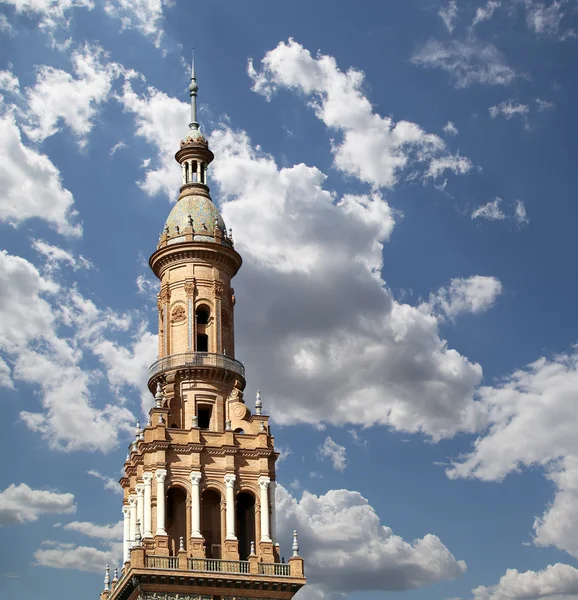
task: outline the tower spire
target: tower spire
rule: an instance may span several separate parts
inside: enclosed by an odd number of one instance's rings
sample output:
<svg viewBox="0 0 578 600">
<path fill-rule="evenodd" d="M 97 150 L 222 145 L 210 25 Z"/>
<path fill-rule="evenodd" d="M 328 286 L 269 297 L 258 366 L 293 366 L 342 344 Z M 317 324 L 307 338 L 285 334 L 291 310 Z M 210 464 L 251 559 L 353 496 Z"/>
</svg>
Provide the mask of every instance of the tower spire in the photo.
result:
<svg viewBox="0 0 578 600">
<path fill-rule="evenodd" d="M 196 105 L 198 86 L 196 80 L 195 64 L 194 51 L 193 47 L 192 54 L 191 79 L 189 88 L 191 101 L 191 121 L 188 127 L 192 130 L 199 130 L 199 124 L 197 120 L 197 105 Z"/>
</svg>

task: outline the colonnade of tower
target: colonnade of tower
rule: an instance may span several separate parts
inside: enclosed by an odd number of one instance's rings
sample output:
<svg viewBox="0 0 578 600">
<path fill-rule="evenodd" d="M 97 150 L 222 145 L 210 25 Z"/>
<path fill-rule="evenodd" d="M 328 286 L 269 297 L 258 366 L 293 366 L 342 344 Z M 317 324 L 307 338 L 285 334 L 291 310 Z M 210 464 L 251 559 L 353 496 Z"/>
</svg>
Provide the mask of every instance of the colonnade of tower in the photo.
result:
<svg viewBox="0 0 578 600">
<path fill-rule="evenodd" d="M 182 599 L 184 590 L 196 593 L 195 598 L 227 599 L 232 596 L 250 598 L 255 589 L 258 597 L 289 598 L 305 583 L 302 560 L 298 555 L 295 535 L 292 555 L 287 564 L 281 562 L 276 535 L 275 489 L 276 484 L 274 439 L 258 393 L 254 413 L 246 405 L 242 394 L 246 384 L 244 367 L 235 357 L 234 318 L 235 295 L 230 283 L 243 262 L 208 191 L 207 174 L 213 155 L 198 126 L 196 111 L 197 84 L 193 65 L 191 84 L 191 123 L 175 157 L 181 166 L 182 178 L 178 199 L 167 219 L 155 251 L 150 258 L 150 267 L 160 281 L 158 300 L 158 360 L 150 367 L 148 387 L 156 400 L 146 425 L 138 426 L 125 463 L 125 473 L 120 482 L 124 490 L 123 515 L 124 521 L 123 566 L 121 579 L 106 584 L 105 598 L 148 598 L 144 592 L 156 591 L 170 573 Z M 163 587 L 165 600 L 172 597 Z"/>
</svg>

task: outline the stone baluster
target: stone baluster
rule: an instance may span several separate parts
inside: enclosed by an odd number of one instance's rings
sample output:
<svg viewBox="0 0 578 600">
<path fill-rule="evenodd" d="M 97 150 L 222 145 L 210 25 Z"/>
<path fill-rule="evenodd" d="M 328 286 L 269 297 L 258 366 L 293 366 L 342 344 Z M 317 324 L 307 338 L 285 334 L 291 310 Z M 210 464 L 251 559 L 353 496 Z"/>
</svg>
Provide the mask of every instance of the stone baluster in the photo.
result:
<svg viewBox="0 0 578 600">
<path fill-rule="evenodd" d="M 190 478 L 192 486 L 191 491 L 191 537 L 196 538 L 202 537 L 200 529 L 200 490 L 199 486 L 202 476 L 201 472 L 190 472 Z"/>
<path fill-rule="evenodd" d="M 144 517 L 143 526 L 144 532 L 143 537 L 148 538 L 152 537 L 152 482 L 153 474 L 149 472 L 145 472 L 143 475 L 144 485 Z"/>
</svg>

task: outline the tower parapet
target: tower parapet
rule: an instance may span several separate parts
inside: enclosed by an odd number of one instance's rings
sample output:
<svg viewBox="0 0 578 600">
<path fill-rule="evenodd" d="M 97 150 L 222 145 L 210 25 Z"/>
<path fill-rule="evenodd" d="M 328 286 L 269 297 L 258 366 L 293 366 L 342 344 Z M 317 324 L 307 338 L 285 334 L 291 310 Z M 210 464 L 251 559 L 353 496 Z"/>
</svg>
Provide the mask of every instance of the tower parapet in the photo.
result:
<svg viewBox="0 0 578 600">
<path fill-rule="evenodd" d="M 245 368 L 235 357 L 234 320 L 235 294 L 230 282 L 243 264 L 220 213 L 212 201 L 207 181 L 208 168 L 214 157 L 198 125 L 196 111 L 197 84 L 193 62 L 191 78 L 191 123 L 174 158 L 181 164 L 182 178 L 178 201 L 170 212 L 149 265 L 161 282 L 158 297 L 159 359 L 150 367 L 148 386 L 156 401 L 143 428 L 138 424 L 124 467 L 123 488 L 124 547 L 122 573 L 111 581 L 108 571 L 101 600 L 151 600 L 161 593 L 164 600 L 178 599 L 291 598 L 305 583 L 303 563 L 294 537 L 293 554 L 287 563 L 281 561 L 275 523 L 275 462 L 278 458 L 267 415 L 263 414 L 259 392 L 253 414 L 244 402 Z"/>
</svg>

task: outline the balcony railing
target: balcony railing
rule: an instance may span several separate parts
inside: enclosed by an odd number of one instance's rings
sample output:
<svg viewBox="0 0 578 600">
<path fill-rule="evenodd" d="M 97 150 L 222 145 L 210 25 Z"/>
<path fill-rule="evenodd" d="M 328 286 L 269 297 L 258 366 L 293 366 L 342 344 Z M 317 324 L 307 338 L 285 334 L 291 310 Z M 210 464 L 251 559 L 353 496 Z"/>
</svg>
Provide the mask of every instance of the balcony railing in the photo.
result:
<svg viewBox="0 0 578 600">
<path fill-rule="evenodd" d="M 236 373 L 244 378 L 245 376 L 245 369 L 242 363 L 225 355 L 221 354 L 204 352 L 188 352 L 179 354 L 173 354 L 162 358 L 153 363 L 149 369 L 149 379 L 160 373 L 174 368 L 185 367 L 197 368 L 210 367 L 219 368 Z"/>
<path fill-rule="evenodd" d="M 188 569 L 194 571 L 215 572 L 237 574 L 249 574 L 249 561 L 238 561 L 214 559 L 196 558 L 188 558 Z"/>
<path fill-rule="evenodd" d="M 155 556 L 145 555 L 145 566 L 149 568 L 159 569 L 174 570 L 178 569 L 179 565 L 178 557 L 173 557 Z"/>
<path fill-rule="evenodd" d="M 258 563 L 258 573 L 263 575 L 286 576 L 290 576 L 290 565 L 283 563 Z"/>
<path fill-rule="evenodd" d="M 189 571 L 230 574 L 250 574 L 250 565 L 249 561 L 239 561 L 215 559 L 203 558 L 187 558 L 187 567 Z M 146 555 L 145 560 L 145 567 L 150 568 L 168 570 L 179 570 L 179 561 L 178 557 L 169 557 Z M 291 576 L 290 568 L 290 564 L 280 563 L 258 563 L 258 574 L 268 576 Z"/>
</svg>

